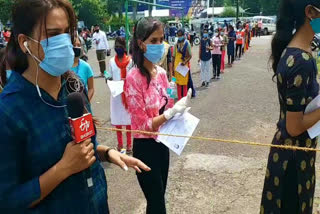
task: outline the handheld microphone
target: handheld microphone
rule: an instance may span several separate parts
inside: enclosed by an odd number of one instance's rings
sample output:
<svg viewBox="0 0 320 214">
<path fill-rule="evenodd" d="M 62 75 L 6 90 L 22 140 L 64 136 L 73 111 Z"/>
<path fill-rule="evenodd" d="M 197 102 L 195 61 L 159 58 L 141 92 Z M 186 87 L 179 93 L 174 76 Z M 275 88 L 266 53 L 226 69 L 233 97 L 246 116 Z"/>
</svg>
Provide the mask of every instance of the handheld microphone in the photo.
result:
<svg viewBox="0 0 320 214">
<path fill-rule="evenodd" d="M 95 132 L 93 122 L 92 115 L 89 113 L 84 114 L 84 102 L 83 98 L 81 94 L 77 92 L 72 92 L 74 93 L 69 94 L 67 98 L 67 108 L 69 117 L 69 121 L 72 133 L 72 136 L 75 142 L 78 143 L 82 142 L 90 138 L 95 135 Z"/>
<path fill-rule="evenodd" d="M 89 113 L 84 114 L 84 100 L 81 94 L 77 92 L 72 92 L 74 93 L 69 94 L 67 98 L 67 109 L 69 117 L 69 121 L 73 138 L 76 143 L 80 143 L 90 138 L 95 135 L 94 125 L 93 124 L 92 115 Z M 85 174 L 87 179 L 87 183 L 88 187 L 92 187 L 93 186 L 93 182 L 91 174 L 90 167 L 89 169 L 85 171 Z"/>
</svg>

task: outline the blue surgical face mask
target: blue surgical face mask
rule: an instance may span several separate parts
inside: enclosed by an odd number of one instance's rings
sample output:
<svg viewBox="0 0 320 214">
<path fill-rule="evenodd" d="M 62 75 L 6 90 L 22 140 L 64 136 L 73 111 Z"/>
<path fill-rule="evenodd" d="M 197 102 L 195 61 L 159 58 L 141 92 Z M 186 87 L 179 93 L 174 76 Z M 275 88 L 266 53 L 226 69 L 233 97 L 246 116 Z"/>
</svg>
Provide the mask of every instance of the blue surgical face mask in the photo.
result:
<svg viewBox="0 0 320 214">
<path fill-rule="evenodd" d="M 205 38 L 209 37 L 208 36 L 208 33 L 204 33 L 203 36 Z"/>
<path fill-rule="evenodd" d="M 31 38 L 30 39 L 35 42 L 40 43 L 43 49 L 45 57 L 42 61 L 33 55 L 27 47 L 27 49 L 30 55 L 40 63 L 39 66 L 46 72 L 52 76 L 60 76 L 62 75 L 71 69 L 74 62 L 75 55 L 73 50 L 73 46 L 71 42 L 71 38 L 69 34 L 65 33 L 43 40 L 39 42 Z"/>
<path fill-rule="evenodd" d="M 147 51 L 144 53 L 144 57 L 154 64 L 158 63 L 162 58 L 164 54 L 165 50 L 165 47 L 163 43 L 161 44 L 147 44 Z"/>
<path fill-rule="evenodd" d="M 185 39 L 184 36 L 180 36 L 182 37 L 178 37 L 178 41 L 181 42 Z"/>
<path fill-rule="evenodd" d="M 316 19 L 312 19 L 310 23 L 311 26 L 315 34 L 316 34 L 320 33 L 320 18 L 314 18 Z M 319 12 L 320 12 L 320 9 L 319 9 L 315 7 L 312 7 Z"/>
<path fill-rule="evenodd" d="M 310 23 L 311 27 L 312 27 L 312 29 L 316 35 L 317 34 L 320 33 L 320 18 L 315 18 L 317 19 L 313 19 Z"/>
<path fill-rule="evenodd" d="M 12 70 L 6 70 L 6 74 L 7 80 L 9 79 L 12 73 Z"/>
<path fill-rule="evenodd" d="M 115 48 L 115 51 L 119 57 L 123 57 L 125 52 L 123 48 Z"/>
</svg>

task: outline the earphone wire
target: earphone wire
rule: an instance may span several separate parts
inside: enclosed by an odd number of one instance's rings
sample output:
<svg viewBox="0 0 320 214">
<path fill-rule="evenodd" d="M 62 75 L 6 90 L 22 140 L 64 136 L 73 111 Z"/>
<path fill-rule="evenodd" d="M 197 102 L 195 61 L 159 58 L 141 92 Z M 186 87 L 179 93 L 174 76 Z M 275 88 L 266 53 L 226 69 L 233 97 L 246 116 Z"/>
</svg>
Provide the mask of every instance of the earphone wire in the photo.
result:
<svg viewBox="0 0 320 214">
<path fill-rule="evenodd" d="M 42 97 L 42 96 L 38 83 L 39 67 L 39 65 L 38 65 L 34 55 L 31 53 L 27 45 L 27 43 L 25 46 L 28 52 L 31 56 L 33 60 L 37 67 L 36 78 L 36 89 L 40 98 L 42 101 L 42 102 L 51 107 L 56 108 L 64 108 L 67 106 L 65 105 L 59 106 L 53 105 L 45 101 Z M 61 90 L 61 87 L 60 88 Z"/>
</svg>

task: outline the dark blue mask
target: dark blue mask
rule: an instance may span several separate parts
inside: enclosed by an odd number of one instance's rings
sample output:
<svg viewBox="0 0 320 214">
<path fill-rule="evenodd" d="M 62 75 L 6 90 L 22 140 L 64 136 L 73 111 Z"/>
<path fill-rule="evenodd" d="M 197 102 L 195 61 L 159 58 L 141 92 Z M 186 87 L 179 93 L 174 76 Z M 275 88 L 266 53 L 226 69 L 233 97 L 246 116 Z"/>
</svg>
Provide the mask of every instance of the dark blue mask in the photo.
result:
<svg viewBox="0 0 320 214">
<path fill-rule="evenodd" d="M 115 51 L 119 57 L 125 56 L 124 55 L 125 52 L 123 48 L 115 48 Z"/>
</svg>

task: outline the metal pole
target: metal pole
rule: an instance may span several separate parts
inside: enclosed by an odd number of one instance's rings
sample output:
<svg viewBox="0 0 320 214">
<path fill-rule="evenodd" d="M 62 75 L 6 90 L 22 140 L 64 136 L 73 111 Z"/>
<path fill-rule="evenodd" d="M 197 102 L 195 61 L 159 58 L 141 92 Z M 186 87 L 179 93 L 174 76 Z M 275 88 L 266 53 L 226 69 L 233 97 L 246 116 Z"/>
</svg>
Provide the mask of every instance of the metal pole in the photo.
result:
<svg viewBox="0 0 320 214">
<path fill-rule="evenodd" d="M 129 27 L 128 12 L 128 0 L 125 0 L 125 13 L 126 29 L 126 48 L 129 53 L 129 31 L 130 33 Z"/>
<path fill-rule="evenodd" d="M 208 16 L 210 4 L 210 0 L 207 0 L 207 19 L 209 18 L 209 14 Z"/>
<path fill-rule="evenodd" d="M 182 17 L 182 26 L 184 29 L 184 9 L 181 9 Z"/>
<path fill-rule="evenodd" d="M 239 18 L 239 0 L 236 0 L 236 19 L 238 22 Z"/>
<path fill-rule="evenodd" d="M 214 10 L 215 4 L 215 0 L 213 0 L 212 3 L 212 15 L 213 25 L 214 23 Z"/>
</svg>

